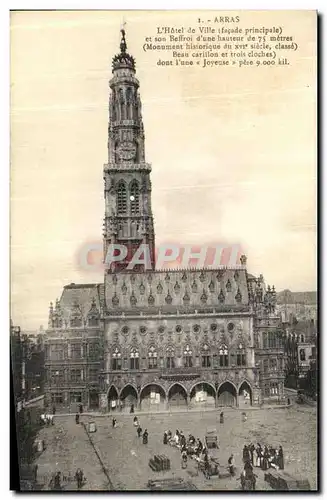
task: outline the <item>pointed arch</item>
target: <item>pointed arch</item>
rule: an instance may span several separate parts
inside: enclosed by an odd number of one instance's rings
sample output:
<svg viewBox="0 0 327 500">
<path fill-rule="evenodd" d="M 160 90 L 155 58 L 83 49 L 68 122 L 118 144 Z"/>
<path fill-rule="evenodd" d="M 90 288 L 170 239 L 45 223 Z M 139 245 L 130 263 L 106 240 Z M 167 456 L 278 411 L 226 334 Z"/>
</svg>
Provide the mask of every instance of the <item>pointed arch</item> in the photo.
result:
<svg viewBox="0 0 327 500">
<path fill-rule="evenodd" d="M 228 380 L 225 381 L 219 385 L 217 392 L 217 396 L 218 406 L 236 406 L 237 402 L 237 389 L 234 384 L 234 383 Z"/>
<path fill-rule="evenodd" d="M 134 385 L 132 384 L 126 384 L 121 390 L 119 396 L 122 405 L 122 409 L 126 411 L 129 411 L 132 405 L 136 408 L 138 401 L 138 392 Z"/>
<path fill-rule="evenodd" d="M 119 399 L 118 392 L 117 388 L 113 384 L 109 387 L 107 395 L 108 408 L 110 412 L 111 410 L 112 412 L 117 411 Z"/>
<path fill-rule="evenodd" d="M 122 179 L 118 182 L 117 187 L 117 213 L 118 215 L 124 213 L 126 213 L 127 209 L 127 190 L 125 182 Z"/>
<path fill-rule="evenodd" d="M 170 407 L 173 408 L 186 408 L 187 406 L 187 391 L 183 385 L 179 383 L 174 383 L 169 389 L 167 393 L 168 395 L 168 402 Z"/>
<path fill-rule="evenodd" d="M 159 411 L 165 409 L 166 398 L 166 394 L 165 390 L 161 385 L 157 383 L 152 383 L 144 385 L 140 392 L 140 402 L 141 410 L 152 411 Z"/>
<path fill-rule="evenodd" d="M 216 390 L 213 384 L 209 382 L 204 381 L 202 382 L 198 382 L 191 387 L 190 394 L 190 406 L 196 408 L 202 408 L 215 407 L 216 395 Z"/>
<path fill-rule="evenodd" d="M 249 383 L 246 379 L 244 380 L 243 380 L 239 386 L 238 392 L 239 398 L 239 405 L 242 406 L 247 406 L 252 405 L 253 397 L 253 393 L 252 388 L 250 382 Z"/>
</svg>

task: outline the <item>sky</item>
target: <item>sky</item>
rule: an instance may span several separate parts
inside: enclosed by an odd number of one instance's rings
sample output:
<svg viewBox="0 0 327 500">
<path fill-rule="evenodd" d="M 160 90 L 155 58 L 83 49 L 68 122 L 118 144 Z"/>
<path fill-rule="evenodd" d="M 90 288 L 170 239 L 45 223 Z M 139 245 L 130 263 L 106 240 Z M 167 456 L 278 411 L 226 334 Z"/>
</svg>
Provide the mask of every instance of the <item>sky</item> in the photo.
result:
<svg viewBox="0 0 327 500">
<path fill-rule="evenodd" d="M 291 65 L 276 67 L 163 67 L 156 64 L 162 54 L 142 50 L 144 38 L 155 34 L 157 26 L 195 25 L 200 13 L 195 11 L 85 11 L 11 12 L 11 318 L 27 330 L 47 325 L 49 302 L 60 297 L 64 284 L 103 282 L 103 271 L 82 268 L 80 255 L 88 244 L 101 245 L 104 210 L 103 185 L 103 164 L 107 162 L 108 82 L 111 77 L 111 59 L 119 50 L 121 21 L 126 21 L 128 51 L 135 57 L 140 88 L 145 135 L 146 161 L 152 164 L 152 201 L 157 245 L 168 241 L 183 244 L 204 245 L 212 243 L 239 244 L 248 258 L 247 265 L 249 272 L 262 275 L 278 290 L 307 291 L 316 289 L 316 19 L 314 11 L 239 11 L 241 27 L 283 26 L 283 33 L 294 36 L 299 50 L 287 53 Z"/>
</svg>

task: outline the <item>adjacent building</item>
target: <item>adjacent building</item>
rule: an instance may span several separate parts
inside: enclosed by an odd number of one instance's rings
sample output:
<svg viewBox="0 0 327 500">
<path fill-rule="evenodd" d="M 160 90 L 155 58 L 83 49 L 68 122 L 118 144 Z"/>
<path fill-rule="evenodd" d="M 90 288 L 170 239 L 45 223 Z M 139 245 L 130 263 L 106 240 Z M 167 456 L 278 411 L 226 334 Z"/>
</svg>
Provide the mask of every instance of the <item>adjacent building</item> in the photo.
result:
<svg viewBox="0 0 327 500">
<path fill-rule="evenodd" d="M 284 402 L 284 372 L 280 317 L 276 311 L 276 291 L 266 286 L 262 276 L 254 277 L 247 272 L 245 256 L 241 256 L 239 264 L 233 267 L 196 269 L 155 269 L 155 236 L 151 200 L 151 166 L 145 159 L 145 139 L 139 86 L 133 57 L 128 52 L 123 30 L 120 51 L 113 59 L 112 78 L 109 83 L 111 91 L 109 103 L 108 158 L 103 170 L 105 206 L 103 236 L 105 256 L 110 245 L 123 245 L 126 250 L 123 260 L 111 264 L 105 271 L 103 283 L 80 285 L 71 284 L 65 287 L 59 300 L 50 305 L 49 323 L 45 341 L 46 363 L 46 396 L 48 404 L 73 411 L 81 404 L 86 408 L 99 408 L 103 411 L 129 410 L 131 405 L 140 410 L 155 411 L 171 408 L 195 408 L 259 405 L 266 401 Z M 142 244 L 147 250 L 147 268 L 141 263 L 129 270 L 129 265 Z"/>
<path fill-rule="evenodd" d="M 312 319 L 299 321 L 294 317 L 290 317 L 289 321 L 283 324 L 285 335 L 285 386 L 293 388 L 304 388 L 309 370 L 316 361 L 317 355 L 317 323 Z"/>
</svg>

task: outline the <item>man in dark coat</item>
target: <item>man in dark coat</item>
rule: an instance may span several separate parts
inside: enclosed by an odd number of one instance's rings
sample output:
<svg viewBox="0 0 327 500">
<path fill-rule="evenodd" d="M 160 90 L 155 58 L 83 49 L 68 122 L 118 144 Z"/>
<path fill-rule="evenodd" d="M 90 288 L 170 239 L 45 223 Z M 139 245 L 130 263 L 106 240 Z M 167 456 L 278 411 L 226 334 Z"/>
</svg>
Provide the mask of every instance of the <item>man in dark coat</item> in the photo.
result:
<svg viewBox="0 0 327 500">
<path fill-rule="evenodd" d="M 143 444 L 148 444 L 148 432 L 146 428 L 143 434 Z"/>
<path fill-rule="evenodd" d="M 245 445 L 244 444 L 243 451 L 243 462 L 246 463 L 244 462 L 249 462 L 250 460 L 250 454 L 247 446 Z"/>
<path fill-rule="evenodd" d="M 84 476 L 83 471 L 79 468 L 76 470 L 75 477 L 77 484 L 77 486 L 78 490 L 82 488 Z"/>
<path fill-rule="evenodd" d="M 61 472 L 57 472 L 54 477 L 54 485 L 53 489 L 56 490 L 61 490 Z"/>
<path fill-rule="evenodd" d="M 234 456 L 232 453 L 228 460 L 228 464 L 230 475 L 233 476 L 235 475 L 235 463 Z"/>
</svg>

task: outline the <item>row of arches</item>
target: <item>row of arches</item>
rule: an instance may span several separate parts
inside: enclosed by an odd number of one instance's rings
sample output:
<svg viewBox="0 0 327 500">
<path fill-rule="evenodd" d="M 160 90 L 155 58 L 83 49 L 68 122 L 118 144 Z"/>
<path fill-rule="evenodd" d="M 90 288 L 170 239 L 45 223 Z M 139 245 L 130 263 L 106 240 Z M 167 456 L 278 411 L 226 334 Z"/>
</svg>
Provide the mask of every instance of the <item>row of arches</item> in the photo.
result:
<svg viewBox="0 0 327 500">
<path fill-rule="evenodd" d="M 213 384 L 206 382 L 196 383 L 189 391 L 180 383 L 174 383 L 167 391 L 158 383 L 148 384 L 139 391 L 131 384 L 127 384 L 120 392 L 113 384 L 108 391 L 108 405 L 109 411 L 115 411 L 121 409 L 129 410 L 132 405 L 140 410 L 147 411 L 157 411 L 165 409 L 168 407 L 172 409 L 194 408 L 198 408 L 246 406 L 252 405 L 252 390 L 250 385 L 247 381 L 243 381 L 238 388 L 231 382 L 227 381 L 222 383 L 216 388 Z"/>
</svg>

